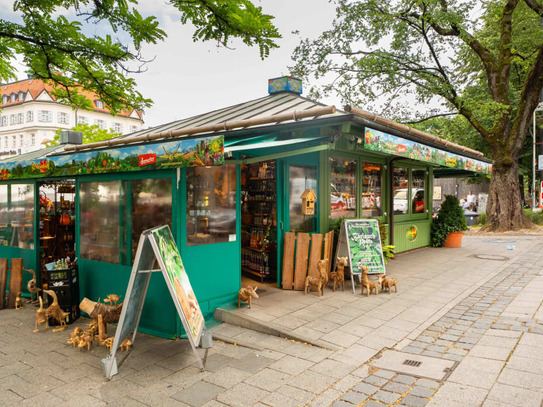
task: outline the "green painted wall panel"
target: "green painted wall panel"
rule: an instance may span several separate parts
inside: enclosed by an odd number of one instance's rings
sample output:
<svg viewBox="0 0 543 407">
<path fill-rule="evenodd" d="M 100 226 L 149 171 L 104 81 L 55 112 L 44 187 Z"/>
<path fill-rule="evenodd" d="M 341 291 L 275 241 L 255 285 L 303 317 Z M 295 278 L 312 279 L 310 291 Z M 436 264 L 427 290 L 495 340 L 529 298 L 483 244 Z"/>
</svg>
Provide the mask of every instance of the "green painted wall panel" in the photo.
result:
<svg viewBox="0 0 543 407">
<path fill-rule="evenodd" d="M 35 251 L 26 249 L 22 249 L 17 247 L 4 246 L 0 246 L 0 258 L 8 258 L 8 266 L 11 267 L 11 258 L 23 258 L 23 268 L 32 269 L 35 271 L 37 270 L 36 265 L 36 258 Z M 23 279 L 22 286 L 22 292 L 24 297 L 30 297 L 26 288 L 28 282 L 32 277 L 30 273 L 23 271 L 22 274 Z M 8 281 L 7 288 L 9 291 L 9 282 L 10 274 L 8 271 Z M 39 279 L 39 273 L 38 276 Z"/>
<path fill-rule="evenodd" d="M 402 223 L 396 223 L 394 226 L 394 238 L 395 252 L 398 253 L 430 245 L 430 220 L 425 220 L 423 221 L 414 221 Z M 410 242 L 407 237 L 407 232 L 413 225 L 417 227 L 418 231 L 416 239 Z"/>
</svg>

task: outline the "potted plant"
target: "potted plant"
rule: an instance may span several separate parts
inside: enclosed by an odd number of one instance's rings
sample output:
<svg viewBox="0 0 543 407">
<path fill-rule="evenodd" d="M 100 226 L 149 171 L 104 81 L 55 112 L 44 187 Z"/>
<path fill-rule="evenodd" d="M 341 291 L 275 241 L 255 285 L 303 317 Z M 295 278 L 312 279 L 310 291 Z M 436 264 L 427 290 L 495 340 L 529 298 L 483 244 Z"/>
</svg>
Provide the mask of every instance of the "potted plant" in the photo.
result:
<svg viewBox="0 0 543 407">
<path fill-rule="evenodd" d="M 431 242 L 433 247 L 460 247 L 461 245 L 463 231 L 468 230 L 463 210 L 460 204 L 458 198 L 452 195 L 446 195 L 445 200 L 442 204 L 437 216 L 433 221 L 431 231 Z"/>
</svg>

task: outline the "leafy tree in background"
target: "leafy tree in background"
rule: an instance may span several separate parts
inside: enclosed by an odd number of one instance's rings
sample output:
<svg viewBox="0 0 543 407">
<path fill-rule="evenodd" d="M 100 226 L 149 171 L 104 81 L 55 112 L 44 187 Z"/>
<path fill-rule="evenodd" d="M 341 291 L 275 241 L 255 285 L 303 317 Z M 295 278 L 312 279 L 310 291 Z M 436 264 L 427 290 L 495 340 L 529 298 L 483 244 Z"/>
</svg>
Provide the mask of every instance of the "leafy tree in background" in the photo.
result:
<svg viewBox="0 0 543 407">
<path fill-rule="evenodd" d="M 56 86 L 54 93 L 58 99 L 80 108 L 91 108 L 91 103 L 84 95 L 84 91 L 95 92 L 113 113 L 132 108 L 141 109 L 151 106 L 151 101 L 137 91 L 135 81 L 126 75 L 141 72 L 148 61 L 141 54 L 143 44 L 153 44 L 163 40 L 166 36 L 155 16 L 143 17 L 138 10 L 136 0 L 16 0 L 13 4 L 13 12 L 8 20 L 0 18 L 0 81 L 16 80 L 15 57 L 21 57 L 30 75 Z M 274 40 L 281 37 L 272 22 L 273 17 L 265 14 L 248 0 L 172 0 L 171 4 L 179 10 L 181 23 L 191 23 L 195 26 L 194 40 L 213 40 L 226 47 L 231 38 L 240 38 L 246 45 L 259 47 L 261 59 L 267 57 L 271 49 L 277 47 Z M 104 34 L 98 35 L 88 34 L 94 30 Z"/>
<path fill-rule="evenodd" d="M 72 131 L 81 132 L 83 136 L 83 144 L 97 142 L 107 140 L 121 135 L 121 133 L 117 132 L 110 129 L 100 129 L 98 125 L 92 125 L 81 123 L 71 128 Z M 58 145 L 60 142 L 60 133 L 65 129 L 58 129 L 52 141 L 47 143 L 47 147 Z"/>
<path fill-rule="evenodd" d="M 518 183 L 518 162 L 543 85 L 543 31 L 540 27 L 543 10 L 542 0 L 491 0 L 484 2 L 449 0 L 337 0 L 337 12 L 333 27 L 315 40 L 305 40 L 295 49 L 293 74 L 327 81 L 327 85 L 316 89 L 317 96 L 337 90 L 346 102 L 362 106 L 386 95 L 385 115 L 405 119 L 412 111 L 413 99 L 425 108 L 424 113 L 409 120 L 433 117 L 446 114 L 460 114 L 486 143 L 493 165 L 487 210 L 487 229 L 492 230 L 507 230 L 532 226 L 522 211 Z"/>
</svg>

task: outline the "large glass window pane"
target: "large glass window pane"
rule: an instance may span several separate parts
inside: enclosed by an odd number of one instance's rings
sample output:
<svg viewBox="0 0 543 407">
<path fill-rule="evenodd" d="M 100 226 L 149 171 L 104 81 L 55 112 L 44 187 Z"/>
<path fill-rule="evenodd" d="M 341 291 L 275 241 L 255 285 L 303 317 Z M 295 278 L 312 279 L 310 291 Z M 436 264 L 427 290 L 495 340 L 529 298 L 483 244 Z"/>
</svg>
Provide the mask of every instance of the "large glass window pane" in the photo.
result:
<svg viewBox="0 0 543 407">
<path fill-rule="evenodd" d="M 8 216 L 8 185 L 0 185 L 0 245 L 8 245 L 8 221 L 9 223 Z"/>
<path fill-rule="evenodd" d="M 403 167 L 394 167 L 393 176 L 393 195 L 394 203 L 393 201 L 394 211 L 395 215 L 403 214 L 407 214 L 408 212 L 408 169 Z"/>
<path fill-rule="evenodd" d="M 81 183 L 80 188 L 80 256 L 85 259 L 94 260 L 118 264 L 120 259 L 120 246 L 119 242 L 120 228 L 120 201 L 121 181 L 112 181 L 110 182 L 91 182 Z"/>
<path fill-rule="evenodd" d="M 356 160 L 337 157 L 330 157 L 331 171 L 331 218 L 336 219 L 342 217 L 355 217 L 356 213 Z"/>
<path fill-rule="evenodd" d="M 424 213 L 426 208 L 425 205 L 426 174 L 426 170 L 412 170 L 411 198 L 412 206 L 412 213 Z"/>
<path fill-rule="evenodd" d="M 235 240 L 236 236 L 236 174 L 234 165 L 224 165 L 219 167 L 205 168 L 187 168 L 187 245 L 193 245 L 226 242 Z"/>
<path fill-rule="evenodd" d="M 172 229 L 172 182 L 170 178 L 164 179 L 146 179 L 131 181 L 132 231 L 132 261 L 134 258 L 141 233 L 145 230 L 156 226 L 169 225 Z"/>
<path fill-rule="evenodd" d="M 367 217 L 382 216 L 382 167 L 380 164 L 370 163 L 363 163 L 362 205 L 362 216 Z"/>
<path fill-rule="evenodd" d="M 13 184 L 11 187 L 11 204 L 9 212 L 9 217 L 11 225 L 8 245 L 26 249 L 34 249 L 33 223 L 34 219 L 34 186 L 31 184 Z"/>
</svg>

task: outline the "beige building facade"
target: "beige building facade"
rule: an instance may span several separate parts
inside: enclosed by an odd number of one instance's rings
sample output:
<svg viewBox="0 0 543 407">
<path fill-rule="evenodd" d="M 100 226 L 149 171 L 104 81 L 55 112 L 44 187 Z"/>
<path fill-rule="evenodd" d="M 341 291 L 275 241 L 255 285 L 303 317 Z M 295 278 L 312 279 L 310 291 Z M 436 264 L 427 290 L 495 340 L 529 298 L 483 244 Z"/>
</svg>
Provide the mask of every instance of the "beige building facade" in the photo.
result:
<svg viewBox="0 0 543 407">
<path fill-rule="evenodd" d="M 133 109 L 129 112 L 122 112 L 115 116 L 111 115 L 102 102 L 91 94 L 87 95 L 93 106 L 92 110 L 73 109 L 68 105 L 58 102 L 51 93 L 51 87 L 45 84 L 41 80 L 29 79 L 8 84 L 0 85 L 1 102 L 0 119 L 0 158 L 31 152 L 44 148 L 46 143 L 52 140 L 58 129 L 70 129 L 80 123 L 96 125 L 102 129 L 110 129 L 122 134 L 126 134 L 141 130 L 144 123 L 141 112 Z"/>
</svg>

